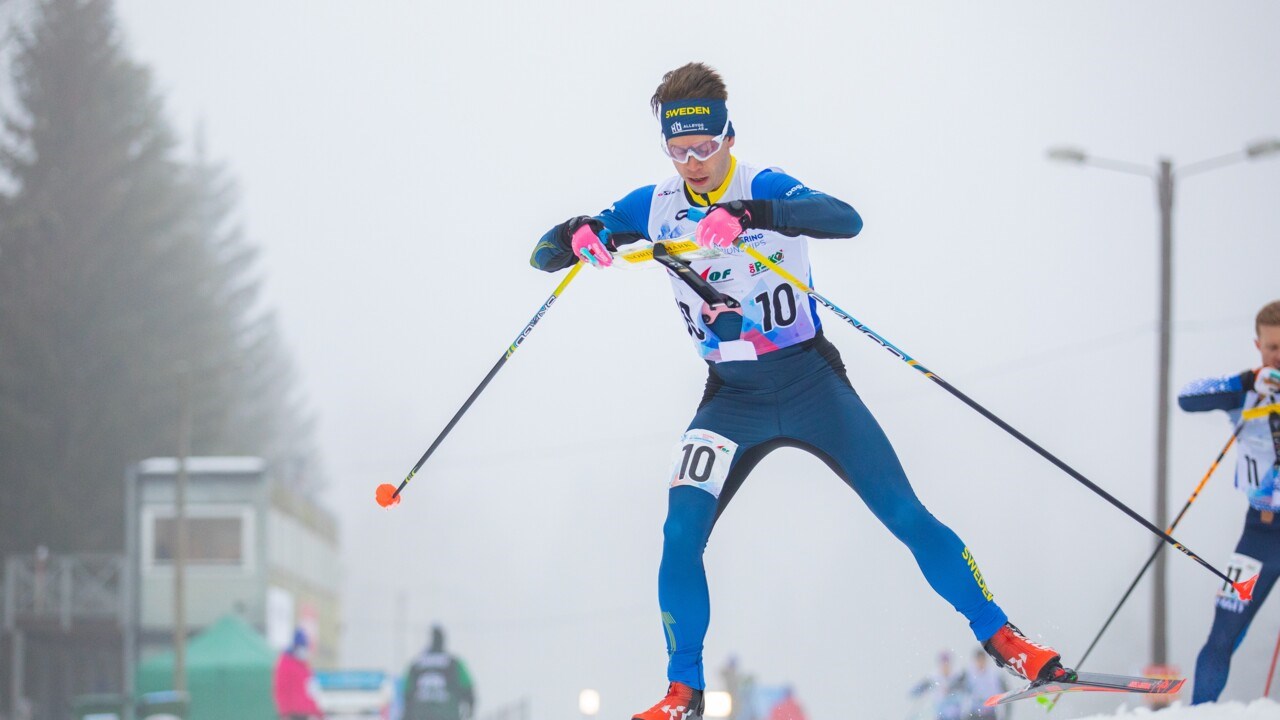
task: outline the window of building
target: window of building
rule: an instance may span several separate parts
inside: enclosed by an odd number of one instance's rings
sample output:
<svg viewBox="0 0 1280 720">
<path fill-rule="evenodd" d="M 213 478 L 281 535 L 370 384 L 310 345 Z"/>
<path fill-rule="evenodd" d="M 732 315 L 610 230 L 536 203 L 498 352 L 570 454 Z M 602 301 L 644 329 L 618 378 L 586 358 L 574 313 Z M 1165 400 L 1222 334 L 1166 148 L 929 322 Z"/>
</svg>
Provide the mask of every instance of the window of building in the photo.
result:
<svg viewBox="0 0 1280 720">
<path fill-rule="evenodd" d="M 243 563 L 243 520 L 239 517 L 195 517 L 186 519 L 188 540 L 187 547 L 187 562 L 202 564 L 225 564 L 238 565 Z M 173 562 L 177 551 L 177 521 L 171 517 L 156 517 L 154 521 L 154 552 L 152 558 L 154 564 L 168 564 Z"/>
<path fill-rule="evenodd" d="M 242 570 L 253 570 L 255 548 L 252 522 L 253 510 L 242 506 L 197 504 L 189 507 L 185 522 L 187 530 L 187 564 L 194 566 L 235 568 Z M 171 507 L 153 507 L 144 508 L 141 519 L 143 563 L 149 568 L 169 568 L 173 564 L 177 549 L 177 524 Z"/>
</svg>

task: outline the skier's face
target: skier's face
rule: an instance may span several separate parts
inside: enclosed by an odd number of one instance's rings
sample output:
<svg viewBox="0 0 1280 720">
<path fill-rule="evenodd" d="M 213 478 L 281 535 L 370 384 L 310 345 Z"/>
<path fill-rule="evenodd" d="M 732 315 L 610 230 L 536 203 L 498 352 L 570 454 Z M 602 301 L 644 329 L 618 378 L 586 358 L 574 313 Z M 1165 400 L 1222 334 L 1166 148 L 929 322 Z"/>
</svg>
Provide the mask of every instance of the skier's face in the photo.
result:
<svg viewBox="0 0 1280 720">
<path fill-rule="evenodd" d="M 727 175 L 730 165 L 730 150 L 734 144 L 734 137 L 727 137 L 721 145 L 720 149 L 704 161 L 690 155 L 687 162 L 683 163 L 672 160 L 673 165 L 679 174 L 695 193 L 706 194 L 720 187 Z M 692 135 L 673 138 L 667 143 L 671 146 L 690 147 L 714 139 L 711 135 Z"/>
<path fill-rule="evenodd" d="M 1260 325 L 1259 330 L 1259 337 L 1254 341 L 1262 356 L 1262 364 L 1268 367 L 1280 369 L 1280 325 Z"/>
</svg>

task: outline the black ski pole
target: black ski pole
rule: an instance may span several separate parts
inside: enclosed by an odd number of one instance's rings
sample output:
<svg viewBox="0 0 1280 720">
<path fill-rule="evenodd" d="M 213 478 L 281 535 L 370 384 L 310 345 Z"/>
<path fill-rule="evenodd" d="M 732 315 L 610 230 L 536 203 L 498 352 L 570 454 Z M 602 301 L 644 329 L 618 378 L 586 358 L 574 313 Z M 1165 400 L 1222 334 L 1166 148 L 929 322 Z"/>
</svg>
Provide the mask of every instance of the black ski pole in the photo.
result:
<svg viewBox="0 0 1280 720">
<path fill-rule="evenodd" d="M 1081 669 L 1096 646 L 1140 582 L 1165 547 L 1164 543 L 1160 541 L 1107 618 L 1074 668 Z M 1179 512 L 1168 527 L 1167 532 L 1171 534 L 1197 499 L 1199 495 L 1243 430 L 1246 421 L 1243 417 L 1236 425 L 1232 434 Z M 1046 712 L 1052 711 L 1062 694 L 1060 693 L 1046 706 Z M 1261 404 L 1263 398 L 1259 397 L 1254 407 Z"/>
<path fill-rule="evenodd" d="M 1237 582 L 1089 479 L 974 400 L 928 369 L 916 360 L 827 299 L 753 247 L 738 240 L 736 245 L 758 262 L 774 272 L 849 323 L 855 328 L 937 384 L 961 401 L 1111 504 L 1157 536 L 1232 586 L 1243 600 L 1251 599 L 1258 576 Z"/>
<path fill-rule="evenodd" d="M 579 262 L 572 267 L 568 273 L 534 315 L 480 383 L 474 390 L 402 481 L 397 488 L 386 482 L 377 488 L 376 498 L 380 506 L 388 507 L 398 502 L 402 491 L 487 386 L 494 377 L 516 351 L 562 292 L 581 269 L 583 263 Z"/>
</svg>

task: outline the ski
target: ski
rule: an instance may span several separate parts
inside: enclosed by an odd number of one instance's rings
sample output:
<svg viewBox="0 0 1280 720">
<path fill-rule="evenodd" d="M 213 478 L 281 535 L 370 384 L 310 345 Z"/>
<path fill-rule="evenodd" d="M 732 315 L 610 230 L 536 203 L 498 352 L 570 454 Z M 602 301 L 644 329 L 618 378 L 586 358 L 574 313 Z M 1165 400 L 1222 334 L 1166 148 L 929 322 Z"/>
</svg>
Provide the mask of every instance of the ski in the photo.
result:
<svg viewBox="0 0 1280 720">
<path fill-rule="evenodd" d="M 1054 679 L 1035 681 L 1023 688 L 990 697 L 984 704 L 989 707 L 1024 699 L 1055 693 L 1082 692 L 1138 693 L 1143 694 L 1171 694 L 1179 692 L 1186 678 L 1161 679 L 1066 670 L 1062 676 Z"/>
</svg>

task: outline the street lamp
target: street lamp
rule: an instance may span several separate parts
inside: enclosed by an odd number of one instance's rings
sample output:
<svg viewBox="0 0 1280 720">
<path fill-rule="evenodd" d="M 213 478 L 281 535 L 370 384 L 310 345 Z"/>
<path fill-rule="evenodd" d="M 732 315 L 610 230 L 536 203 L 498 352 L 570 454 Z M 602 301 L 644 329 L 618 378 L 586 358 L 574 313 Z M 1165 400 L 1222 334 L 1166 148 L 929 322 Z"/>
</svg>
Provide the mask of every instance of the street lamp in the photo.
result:
<svg viewBox="0 0 1280 720">
<path fill-rule="evenodd" d="M 1280 152 L 1280 138 L 1271 138 L 1252 143 L 1245 148 L 1245 153 L 1250 159 L 1269 154 Z"/>
<path fill-rule="evenodd" d="M 579 710 L 582 715 L 586 717 L 594 717 L 599 713 L 601 700 L 599 692 L 593 689 L 585 689 L 580 692 L 579 699 Z"/>
<path fill-rule="evenodd" d="M 1159 353 L 1155 496 L 1155 524 L 1162 528 L 1167 528 L 1167 468 L 1170 382 L 1172 271 L 1172 214 L 1175 180 L 1240 162 L 1280 153 L 1280 138 L 1269 138 L 1249 144 L 1241 150 L 1184 165 L 1175 172 L 1172 159 L 1161 157 L 1155 167 L 1093 156 L 1081 149 L 1069 146 L 1050 148 L 1046 153 L 1051 160 L 1091 166 L 1124 173 L 1143 176 L 1155 180 L 1160 218 L 1160 280 Z M 1166 665 L 1166 567 L 1164 554 L 1160 554 L 1155 565 L 1152 614 L 1152 664 Z"/>
</svg>

